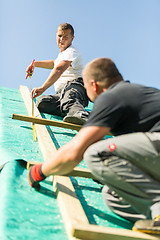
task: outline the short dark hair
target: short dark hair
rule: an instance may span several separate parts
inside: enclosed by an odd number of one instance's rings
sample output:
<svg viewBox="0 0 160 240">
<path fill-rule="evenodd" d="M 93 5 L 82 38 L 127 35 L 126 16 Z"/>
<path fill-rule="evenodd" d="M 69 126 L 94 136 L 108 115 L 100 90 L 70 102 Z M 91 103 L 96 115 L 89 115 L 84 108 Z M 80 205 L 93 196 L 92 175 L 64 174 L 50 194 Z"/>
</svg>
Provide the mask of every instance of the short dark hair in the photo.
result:
<svg viewBox="0 0 160 240">
<path fill-rule="evenodd" d="M 63 23 L 61 24 L 60 24 L 58 28 L 62 28 L 60 29 L 65 30 L 70 29 L 71 31 L 71 35 L 74 36 L 74 29 L 71 24 L 67 23 Z"/>
<path fill-rule="evenodd" d="M 114 62 L 109 58 L 97 58 L 87 64 L 85 72 L 88 79 L 94 78 L 93 79 L 97 82 L 101 82 L 105 87 L 109 87 L 111 85 L 116 82 L 124 80 L 121 74 L 117 68 Z"/>
</svg>

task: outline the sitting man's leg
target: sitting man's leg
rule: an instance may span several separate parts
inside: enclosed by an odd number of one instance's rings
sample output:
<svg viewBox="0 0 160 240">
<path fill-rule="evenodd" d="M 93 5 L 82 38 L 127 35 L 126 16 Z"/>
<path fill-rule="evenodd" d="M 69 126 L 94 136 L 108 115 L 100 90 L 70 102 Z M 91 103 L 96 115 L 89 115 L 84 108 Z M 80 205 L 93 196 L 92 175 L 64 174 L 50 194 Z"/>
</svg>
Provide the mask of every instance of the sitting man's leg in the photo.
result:
<svg viewBox="0 0 160 240">
<path fill-rule="evenodd" d="M 73 82 L 68 84 L 62 93 L 60 102 L 61 106 L 60 106 L 62 113 L 64 113 L 65 114 L 64 121 L 67 122 L 82 125 L 85 123 L 88 118 L 89 114 L 86 110 L 85 108 L 88 104 L 88 99 L 85 88 L 84 87 L 82 83 L 78 81 L 73 81 Z"/>
<path fill-rule="evenodd" d="M 160 156 L 152 143 L 146 134 L 140 133 L 134 133 L 132 134 L 128 134 L 100 141 L 94 144 L 88 148 L 84 155 L 84 159 L 89 167 L 100 182 L 109 187 L 109 191 L 107 187 L 104 187 L 103 192 L 105 203 L 116 213 L 125 218 L 135 221 L 139 219 L 154 219 L 152 220 L 144 220 L 138 221 L 135 225 L 134 230 L 146 232 L 155 232 L 160 234 L 160 222 L 154 220 L 158 214 L 160 216 L 160 178 L 159 174 L 160 164 Z M 155 228 L 155 221 L 157 226 Z"/>
<path fill-rule="evenodd" d="M 38 99 L 37 97 L 36 104 L 36 105 L 40 112 L 41 112 L 54 115 L 61 116 L 60 105 L 59 98 L 61 97 L 57 94 L 53 95 L 41 95 Z"/>
</svg>

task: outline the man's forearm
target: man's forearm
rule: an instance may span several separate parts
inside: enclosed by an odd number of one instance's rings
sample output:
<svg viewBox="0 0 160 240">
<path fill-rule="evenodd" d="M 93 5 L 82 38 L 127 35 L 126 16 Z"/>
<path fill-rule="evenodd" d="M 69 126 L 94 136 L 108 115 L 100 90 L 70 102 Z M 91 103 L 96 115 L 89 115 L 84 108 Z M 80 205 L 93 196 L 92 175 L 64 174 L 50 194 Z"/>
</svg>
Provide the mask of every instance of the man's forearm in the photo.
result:
<svg viewBox="0 0 160 240">
<path fill-rule="evenodd" d="M 54 69 L 53 69 L 50 74 L 49 76 L 42 86 L 43 90 L 45 91 L 46 90 L 56 82 L 61 75 L 62 73 L 58 71 L 57 71 Z"/>
<path fill-rule="evenodd" d="M 65 145 L 56 151 L 52 157 L 43 163 L 42 169 L 43 173 L 45 176 L 54 175 L 63 175 L 68 173 L 72 171 L 74 167 L 76 167 L 82 159 L 82 154 L 75 149 L 74 148 L 72 153 L 70 153 L 71 146 L 72 148 L 72 144 L 70 141 L 69 143 Z"/>
<path fill-rule="evenodd" d="M 54 68 L 53 69 L 50 74 L 48 78 L 44 83 L 42 86 L 42 87 L 44 91 L 54 84 L 66 69 L 70 66 L 71 62 L 69 61 L 62 61 L 61 63 Z"/>
<path fill-rule="evenodd" d="M 70 142 L 65 145 L 64 145 L 55 152 L 53 156 L 42 164 L 37 164 L 32 167 L 29 172 L 28 177 L 29 182 L 32 187 L 40 187 L 39 182 L 43 180 L 47 177 L 51 175 L 63 175 L 67 174 L 72 171 L 74 167 L 75 167 L 80 163 L 83 158 L 84 153 L 88 147 L 92 145 L 94 143 L 102 139 L 110 130 L 110 128 L 106 127 L 89 126 L 89 127 L 82 128 L 78 133 Z"/>
<path fill-rule="evenodd" d="M 43 68 L 48 69 L 53 69 L 54 65 L 54 60 L 45 60 L 41 61 L 35 61 L 34 66 L 35 64 L 35 67 Z"/>
<path fill-rule="evenodd" d="M 71 172 L 73 168 L 77 166 L 81 161 L 83 157 L 83 155 L 87 148 L 93 144 L 94 143 L 100 140 L 108 133 L 110 129 L 106 127 L 105 127 L 89 126 L 91 127 L 82 128 L 74 138 L 69 142 L 65 145 L 64 145 L 60 148 L 58 150 L 51 159 L 49 159 L 43 163 L 42 167 L 42 171 L 45 176 L 54 175 L 62 175 Z"/>
</svg>

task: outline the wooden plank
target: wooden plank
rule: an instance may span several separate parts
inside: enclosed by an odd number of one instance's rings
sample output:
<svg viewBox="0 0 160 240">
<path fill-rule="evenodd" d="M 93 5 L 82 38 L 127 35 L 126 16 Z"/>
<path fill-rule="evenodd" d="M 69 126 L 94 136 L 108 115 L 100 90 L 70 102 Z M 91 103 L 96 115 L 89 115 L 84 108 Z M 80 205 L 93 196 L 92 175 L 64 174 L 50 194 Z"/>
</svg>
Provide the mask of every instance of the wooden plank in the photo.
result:
<svg viewBox="0 0 160 240">
<path fill-rule="evenodd" d="M 64 223 L 66 227 L 66 231 L 68 235 L 68 238 L 72 240 L 75 239 L 72 235 L 73 223 L 79 224 L 80 223 L 89 224 L 88 220 L 79 200 L 76 195 L 74 188 L 71 181 L 69 177 L 56 176 L 54 179 L 54 184 L 56 184 L 57 188 L 57 198 L 60 208 L 62 216 L 64 220 Z M 48 131 L 44 125 L 39 125 L 35 124 L 35 126 L 39 143 L 40 143 L 40 147 L 45 160 L 47 160 L 55 153 L 56 149 L 52 140 L 48 132 Z M 20 90 L 23 98 L 28 111 L 31 116 L 31 107 L 32 105 L 30 96 L 28 88 L 24 86 L 20 86 Z M 40 114 L 36 106 L 34 106 L 35 110 L 35 115 L 40 117 Z M 75 205 L 76 207 L 76 212 L 75 209 Z M 79 216 L 81 217 L 76 217 Z"/>
<path fill-rule="evenodd" d="M 88 169 L 77 167 L 76 167 L 69 173 L 65 175 L 68 176 L 72 176 L 73 178 L 73 176 L 77 177 L 90 178 L 94 180 L 97 180 L 92 174 L 90 170 Z"/>
<path fill-rule="evenodd" d="M 41 150 L 45 161 L 49 159 L 54 153 L 57 150 L 48 132 L 47 128 L 43 125 L 41 125 L 35 124 L 36 132 L 38 140 L 40 147 Z M 20 86 L 20 91 L 22 95 L 23 99 L 27 109 L 29 116 L 32 116 L 32 99 L 30 98 L 30 94 L 28 88 L 24 86 Z M 39 111 L 35 105 L 34 106 L 35 115 L 41 117 L 41 115 Z"/>
<path fill-rule="evenodd" d="M 81 224 L 83 225 L 79 224 L 77 226 L 75 225 L 73 229 L 73 233 L 72 233 L 74 237 L 84 240 L 159 240 L 160 238 L 160 236 L 156 235 L 152 235 L 146 234 L 139 232 L 129 230 L 113 228 L 97 226 L 98 225 L 90 225 L 92 224 L 87 225 Z"/>
<path fill-rule="evenodd" d="M 70 173 L 66 174 L 65 175 L 65 176 L 80 177 L 86 178 L 90 178 L 94 180 L 97 180 L 92 174 L 90 170 L 88 169 L 77 167 L 75 167 Z M 40 164 L 40 162 L 29 161 L 25 164 L 28 165 L 25 167 L 29 170 L 34 164 Z"/>
<path fill-rule="evenodd" d="M 75 130 L 79 131 L 81 128 L 81 126 L 79 125 L 69 123 L 61 122 L 58 121 L 45 119 L 37 117 L 31 117 L 23 115 L 18 114 L 14 114 L 13 112 L 12 119 L 19 120 L 23 121 L 30 122 L 43 125 L 55 126 L 56 127 L 65 128 L 73 130 Z"/>
<path fill-rule="evenodd" d="M 74 226 L 75 225 L 83 224 L 88 225 L 89 223 L 87 217 L 85 214 L 81 204 L 75 192 L 75 190 L 71 181 L 69 177 L 61 176 L 54 176 L 55 184 L 56 182 L 55 188 L 57 189 L 56 194 L 57 192 L 57 197 L 58 203 L 63 214 L 63 218 L 65 222 L 66 228 L 67 229 L 68 229 L 70 236 L 74 237 L 73 236 L 72 234 Z M 80 239 L 77 237 L 75 237 L 75 239 Z"/>
<path fill-rule="evenodd" d="M 63 122 L 52 120 L 45 119 L 43 118 L 27 116 L 13 113 L 12 115 L 12 119 L 24 121 L 28 122 L 32 122 L 33 124 L 37 124 L 53 126 L 63 128 L 79 131 L 82 127 L 81 125 L 72 124 L 72 123 Z M 109 136 L 114 136 L 110 133 L 108 133 Z"/>
</svg>

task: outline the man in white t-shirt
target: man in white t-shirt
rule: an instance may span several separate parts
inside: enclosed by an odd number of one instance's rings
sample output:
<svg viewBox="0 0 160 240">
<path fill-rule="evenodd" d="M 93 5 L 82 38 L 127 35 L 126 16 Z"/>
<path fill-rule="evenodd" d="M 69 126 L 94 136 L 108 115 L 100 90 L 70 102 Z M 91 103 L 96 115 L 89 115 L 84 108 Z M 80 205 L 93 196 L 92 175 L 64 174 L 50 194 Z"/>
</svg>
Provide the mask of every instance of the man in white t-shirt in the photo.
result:
<svg viewBox="0 0 160 240">
<path fill-rule="evenodd" d="M 26 71 L 28 73 L 33 73 L 35 67 L 50 69 L 52 70 L 47 79 L 41 87 L 34 88 L 31 93 L 31 96 L 33 99 L 40 96 L 37 100 L 36 104 L 40 112 L 56 115 L 64 117 L 64 121 L 76 124 L 83 125 L 86 121 L 89 114 L 85 108 L 88 104 L 88 98 L 84 86 L 82 76 L 82 68 L 83 68 L 81 55 L 77 49 L 73 47 L 72 42 L 74 38 L 74 30 L 72 26 L 68 23 L 63 23 L 58 27 L 56 35 L 57 39 L 57 44 L 60 50 L 58 57 L 54 60 L 35 61 L 32 67 L 29 65 Z M 56 95 L 45 95 L 39 96 L 47 89 L 54 84 Z"/>
</svg>

